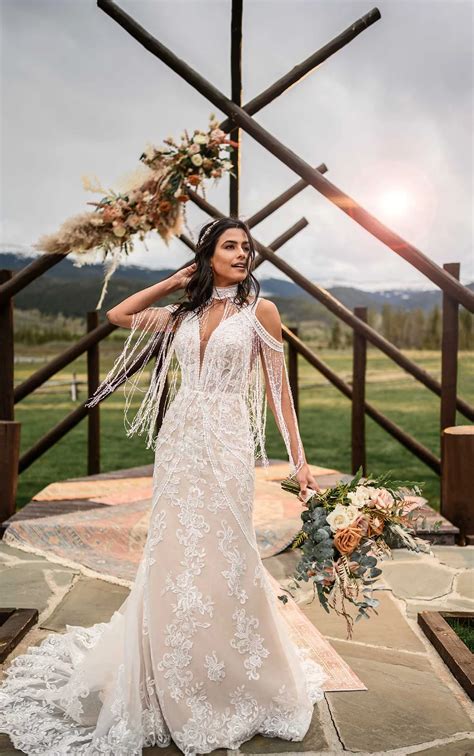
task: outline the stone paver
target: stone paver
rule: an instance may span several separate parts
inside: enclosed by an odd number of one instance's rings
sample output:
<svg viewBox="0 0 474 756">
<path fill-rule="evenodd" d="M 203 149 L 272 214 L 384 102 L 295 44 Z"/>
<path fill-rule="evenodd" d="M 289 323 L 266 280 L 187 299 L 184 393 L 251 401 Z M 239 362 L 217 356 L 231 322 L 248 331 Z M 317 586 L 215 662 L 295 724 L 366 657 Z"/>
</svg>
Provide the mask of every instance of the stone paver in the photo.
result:
<svg viewBox="0 0 474 756">
<path fill-rule="evenodd" d="M 454 591 L 463 597 L 469 599 L 474 600 L 474 569 L 472 570 L 467 570 L 457 575 L 454 582 Z"/>
<path fill-rule="evenodd" d="M 445 546 L 433 546 L 432 550 L 440 562 L 454 568 L 474 568 L 474 546 L 457 547 Z"/>
<path fill-rule="evenodd" d="M 66 624 L 78 626 L 88 627 L 98 622 L 107 622 L 112 615 L 122 604 L 130 591 L 125 587 L 108 582 L 89 578 L 81 577 L 67 594 L 61 603 L 41 625 L 43 629 L 64 632 Z"/>
<path fill-rule="evenodd" d="M 335 641 L 334 646 L 368 687 L 368 691 L 357 691 L 350 695 L 330 692 L 327 697 L 340 737 L 346 749 L 367 752 L 387 751 L 425 743 L 461 732 L 471 732 L 472 723 L 466 712 L 434 672 L 428 660 L 418 656 L 361 646 L 349 648 L 347 643 Z M 412 663 L 400 664 L 401 656 L 410 659 Z"/>
<path fill-rule="evenodd" d="M 408 618 L 417 619 L 417 612 L 428 611 L 460 611 L 464 612 L 469 611 L 474 611 L 474 601 L 455 597 L 451 595 L 435 601 L 429 601 L 407 600 L 405 603 L 405 609 Z"/>
<path fill-rule="evenodd" d="M 40 613 L 44 611 L 51 599 L 58 594 L 62 595 L 67 591 L 71 584 L 75 574 L 72 570 L 53 565 L 45 560 L 45 564 L 33 562 L 20 563 L 9 567 L 4 566 L 0 567 L 0 606 L 9 607 L 38 609 Z"/>
<path fill-rule="evenodd" d="M 427 749 L 416 751 L 416 756 L 422 755 L 425 756 L 472 756 L 474 753 L 474 738 L 471 739 L 467 738 L 451 743 L 445 743 L 430 747 Z"/>
<path fill-rule="evenodd" d="M 448 594 L 452 589 L 453 582 L 456 571 L 444 565 L 439 564 L 431 557 L 419 557 L 416 563 L 412 562 L 394 562 L 386 560 L 380 563 L 383 578 L 393 591 L 395 595 L 401 598 L 408 598 L 431 599 Z"/>
</svg>

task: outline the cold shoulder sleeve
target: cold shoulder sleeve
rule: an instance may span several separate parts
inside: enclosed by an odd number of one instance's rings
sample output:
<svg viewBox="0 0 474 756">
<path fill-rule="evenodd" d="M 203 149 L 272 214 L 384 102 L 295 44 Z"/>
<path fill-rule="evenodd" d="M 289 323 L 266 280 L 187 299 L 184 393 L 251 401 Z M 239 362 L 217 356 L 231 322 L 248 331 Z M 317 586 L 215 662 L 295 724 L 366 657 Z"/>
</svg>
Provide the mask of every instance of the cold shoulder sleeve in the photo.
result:
<svg viewBox="0 0 474 756">
<path fill-rule="evenodd" d="M 280 325 L 278 334 L 271 333 L 262 321 L 261 309 L 256 302 L 256 306 L 252 308 L 252 319 L 255 333 L 254 342 L 253 370 L 256 374 L 255 381 L 257 389 L 254 393 L 258 403 L 254 403 L 253 417 L 256 428 L 255 434 L 263 463 L 268 465 L 268 461 L 265 451 L 266 405 L 265 401 L 262 408 L 257 399 L 264 393 L 275 419 L 278 428 L 285 444 L 290 464 L 290 476 L 294 476 L 306 461 L 293 400 L 290 388 Z M 277 323 L 281 324 L 279 314 Z"/>
<path fill-rule="evenodd" d="M 153 446 L 156 441 L 155 423 L 160 409 L 160 403 L 165 386 L 169 367 L 173 354 L 172 343 L 177 324 L 171 314 L 177 305 L 171 304 L 161 307 L 149 307 L 133 315 L 129 333 L 124 343 L 122 350 L 115 360 L 113 365 L 92 396 L 84 403 L 87 408 L 93 407 L 123 385 L 125 398 L 124 415 L 124 425 L 127 436 L 147 432 L 147 448 Z M 141 385 L 145 368 L 152 358 L 156 358 L 148 387 L 144 389 Z M 138 393 L 143 395 L 140 405 L 131 420 L 130 415 L 132 401 Z"/>
</svg>

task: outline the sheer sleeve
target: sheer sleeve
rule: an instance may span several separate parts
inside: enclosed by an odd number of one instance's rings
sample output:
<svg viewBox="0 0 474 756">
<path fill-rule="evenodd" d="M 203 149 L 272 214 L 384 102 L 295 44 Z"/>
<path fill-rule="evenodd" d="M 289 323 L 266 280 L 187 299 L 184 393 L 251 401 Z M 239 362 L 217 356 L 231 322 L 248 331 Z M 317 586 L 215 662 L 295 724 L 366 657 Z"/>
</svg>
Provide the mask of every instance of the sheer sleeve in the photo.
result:
<svg viewBox="0 0 474 756">
<path fill-rule="evenodd" d="M 93 407 L 123 385 L 125 398 L 124 415 L 124 425 L 127 437 L 147 431 L 147 448 L 154 445 L 156 439 L 155 426 L 171 360 L 173 356 L 172 342 L 176 328 L 176 320 L 170 315 L 177 305 L 172 304 L 161 307 L 149 307 L 133 315 L 129 333 L 120 353 L 116 358 L 113 365 L 92 396 L 85 403 L 86 408 Z M 143 388 L 143 377 L 146 365 L 156 357 L 148 387 Z M 132 420 L 129 415 L 133 401 L 137 395 L 144 395 Z M 173 385 L 168 387 L 168 405 L 175 388 L 175 380 Z"/>
<path fill-rule="evenodd" d="M 264 387 L 267 402 L 273 413 L 277 426 L 285 444 L 290 464 L 290 476 L 294 476 L 306 461 L 288 377 L 283 342 L 271 334 L 263 325 L 254 311 L 253 316 L 256 346 L 253 351 L 253 371 L 261 374 L 263 370 L 263 377 L 256 377 L 255 384 L 264 384 L 254 392 L 255 396 L 261 395 Z M 264 443 L 267 409 L 265 401 L 263 408 L 253 413 L 255 423 L 257 427 L 256 437 L 259 442 L 264 464 L 268 464 L 268 460 L 264 451 Z"/>
</svg>

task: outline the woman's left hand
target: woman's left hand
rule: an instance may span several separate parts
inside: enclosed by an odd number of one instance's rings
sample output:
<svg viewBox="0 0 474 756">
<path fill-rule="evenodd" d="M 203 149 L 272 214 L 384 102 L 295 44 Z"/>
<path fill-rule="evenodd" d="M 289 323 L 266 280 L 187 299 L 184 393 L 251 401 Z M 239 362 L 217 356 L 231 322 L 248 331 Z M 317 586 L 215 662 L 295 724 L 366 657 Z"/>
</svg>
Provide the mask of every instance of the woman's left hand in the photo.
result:
<svg viewBox="0 0 474 756">
<path fill-rule="evenodd" d="M 296 479 L 299 483 L 300 487 L 300 491 L 297 498 L 303 503 L 306 503 L 306 500 L 309 499 L 312 494 L 311 489 L 312 491 L 321 492 L 321 488 L 312 474 L 310 470 L 309 466 L 306 462 L 295 475 Z"/>
</svg>

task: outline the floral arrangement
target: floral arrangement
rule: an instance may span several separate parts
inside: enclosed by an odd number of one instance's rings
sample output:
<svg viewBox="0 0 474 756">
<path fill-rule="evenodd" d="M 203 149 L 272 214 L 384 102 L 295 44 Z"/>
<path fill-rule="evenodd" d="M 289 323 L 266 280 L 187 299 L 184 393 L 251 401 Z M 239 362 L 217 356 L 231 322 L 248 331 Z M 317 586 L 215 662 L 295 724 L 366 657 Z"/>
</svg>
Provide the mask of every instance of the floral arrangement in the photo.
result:
<svg viewBox="0 0 474 756">
<path fill-rule="evenodd" d="M 329 606 L 346 620 L 347 638 L 351 639 L 354 622 L 346 607 L 346 601 L 359 609 L 354 621 L 369 617 L 370 610 L 375 612 L 379 602 L 372 594 L 372 585 L 383 571 L 377 565 L 378 559 L 391 555 L 391 547 L 405 547 L 415 551 L 431 552 L 430 544 L 416 535 L 417 509 L 422 505 L 417 497 L 422 492 L 417 482 L 392 480 L 389 473 L 375 477 L 370 475 L 361 483 L 362 473 L 360 468 L 351 481 L 311 494 L 301 515 L 303 525 L 291 548 L 302 547 L 302 557 L 296 568 L 292 587 L 298 588 L 299 582 L 313 580 L 313 601 L 317 591 L 321 605 L 329 613 Z M 298 495 L 300 488 L 296 479 L 287 478 L 280 483 L 283 489 Z M 279 598 L 285 604 L 289 598 L 282 594 Z"/>
<path fill-rule="evenodd" d="M 78 214 L 66 220 L 56 233 L 42 236 L 33 246 L 37 249 L 49 253 L 79 253 L 84 261 L 75 264 L 80 267 L 87 259 L 85 253 L 95 250 L 102 250 L 105 263 L 106 275 L 97 310 L 101 305 L 111 276 L 118 266 L 123 255 L 133 251 L 135 237 L 143 241 L 147 232 L 155 229 L 166 243 L 175 235 L 179 235 L 186 220 L 185 205 L 189 199 L 188 190 L 201 187 L 205 198 L 204 181 L 213 178 L 216 182 L 227 172 L 232 174 L 233 163 L 229 160 L 230 152 L 239 144 L 228 139 L 212 112 L 207 131 L 195 129 L 191 137 L 185 129 L 179 145 L 171 136 L 164 140 L 165 146 L 156 147 L 149 144 L 139 158 L 142 163 L 141 170 L 135 172 L 123 192 L 105 191 L 97 181 L 92 183 L 87 177 L 83 177 L 83 185 L 86 190 L 105 194 L 100 201 L 86 203 L 95 206 L 95 211 Z"/>
</svg>

